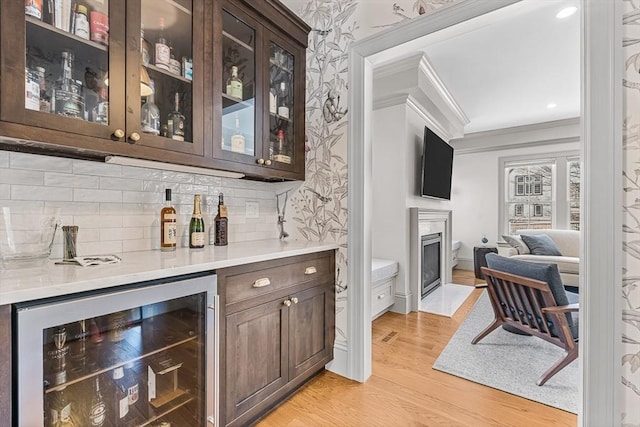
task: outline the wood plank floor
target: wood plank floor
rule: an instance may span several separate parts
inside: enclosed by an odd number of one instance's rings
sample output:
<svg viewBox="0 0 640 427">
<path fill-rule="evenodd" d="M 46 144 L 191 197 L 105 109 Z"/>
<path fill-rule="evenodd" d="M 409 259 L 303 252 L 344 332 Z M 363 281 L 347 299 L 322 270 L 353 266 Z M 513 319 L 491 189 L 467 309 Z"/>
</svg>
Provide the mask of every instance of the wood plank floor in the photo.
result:
<svg viewBox="0 0 640 427">
<path fill-rule="evenodd" d="M 471 426 L 475 427 L 490 426 L 539 427 L 577 426 L 577 417 L 572 414 L 431 369 L 433 363 L 470 310 L 480 294 L 481 290 L 474 290 L 472 294 L 452 318 L 422 313 L 399 314 L 387 313 L 373 322 L 373 374 L 365 384 L 354 382 L 329 372 L 319 375 L 291 398 L 264 418 L 258 425 L 262 427 L 305 426 Z M 473 272 L 454 270 L 454 283 L 471 285 L 475 283 Z"/>
</svg>

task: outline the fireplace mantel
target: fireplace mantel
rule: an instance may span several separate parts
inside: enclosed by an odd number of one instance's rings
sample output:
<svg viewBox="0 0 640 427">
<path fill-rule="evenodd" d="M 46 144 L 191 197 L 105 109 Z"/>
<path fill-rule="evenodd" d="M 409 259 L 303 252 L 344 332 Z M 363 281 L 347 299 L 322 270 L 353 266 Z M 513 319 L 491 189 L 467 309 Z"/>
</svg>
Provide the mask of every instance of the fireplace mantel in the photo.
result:
<svg viewBox="0 0 640 427">
<path fill-rule="evenodd" d="M 417 208 L 410 208 L 410 261 L 409 265 L 410 275 L 410 303 L 411 311 L 418 311 L 421 297 L 421 236 L 436 233 L 441 233 L 442 237 L 441 252 L 441 275 L 443 284 L 451 283 L 452 279 L 452 223 L 451 219 L 452 215 L 450 210 L 437 210 Z"/>
</svg>

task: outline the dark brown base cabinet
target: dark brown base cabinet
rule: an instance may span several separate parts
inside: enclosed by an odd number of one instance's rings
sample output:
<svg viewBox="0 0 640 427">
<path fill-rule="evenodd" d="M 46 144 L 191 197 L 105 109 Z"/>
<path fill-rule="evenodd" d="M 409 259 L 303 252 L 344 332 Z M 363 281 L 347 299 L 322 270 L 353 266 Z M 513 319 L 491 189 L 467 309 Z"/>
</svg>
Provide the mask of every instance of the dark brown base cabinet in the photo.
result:
<svg viewBox="0 0 640 427">
<path fill-rule="evenodd" d="M 316 254 L 288 258 L 229 268 L 217 271 L 221 310 L 220 397 L 220 425 L 241 426 L 251 424 L 272 409 L 318 372 L 333 358 L 335 315 L 335 263 L 333 250 Z"/>
</svg>

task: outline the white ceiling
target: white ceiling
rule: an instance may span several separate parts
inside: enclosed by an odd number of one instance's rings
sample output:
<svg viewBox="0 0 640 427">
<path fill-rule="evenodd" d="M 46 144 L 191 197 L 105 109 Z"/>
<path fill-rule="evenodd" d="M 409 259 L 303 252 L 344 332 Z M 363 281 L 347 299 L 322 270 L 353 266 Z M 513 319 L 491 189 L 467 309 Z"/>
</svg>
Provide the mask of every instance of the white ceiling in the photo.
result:
<svg viewBox="0 0 640 427">
<path fill-rule="evenodd" d="M 466 134 L 470 133 L 576 117 L 580 116 L 580 12 L 562 20 L 554 17 L 559 10 L 569 5 L 578 6 L 578 0 L 526 0 L 419 39 L 377 55 L 371 60 L 375 64 L 383 64 L 420 51 L 424 51 L 441 80 L 470 120 L 465 129 Z M 546 108 L 551 103 L 557 104 L 555 108 Z"/>
</svg>

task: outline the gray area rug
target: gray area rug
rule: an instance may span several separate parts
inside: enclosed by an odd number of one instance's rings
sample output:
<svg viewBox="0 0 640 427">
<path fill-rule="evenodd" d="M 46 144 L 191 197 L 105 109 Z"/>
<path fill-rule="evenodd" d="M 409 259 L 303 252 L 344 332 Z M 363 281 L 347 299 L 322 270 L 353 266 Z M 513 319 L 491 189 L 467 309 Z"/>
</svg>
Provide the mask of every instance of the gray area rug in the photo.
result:
<svg viewBox="0 0 640 427">
<path fill-rule="evenodd" d="M 448 373 L 497 389 L 573 413 L 577 413 L 578 401 L 578 382 L 579 378 L 578 359 L 555 375 L 544 386 L 537 386 L 536 381 L 552 364 L 563 356 L 563 350 L 539 338 L 513 334 L 498 328 L 474 346 L 470 342 L 495 318 L 486 290 L 481 296 L 472 310 L 447 345 L 434 364 L 432 368 Z"/>
</svg>

